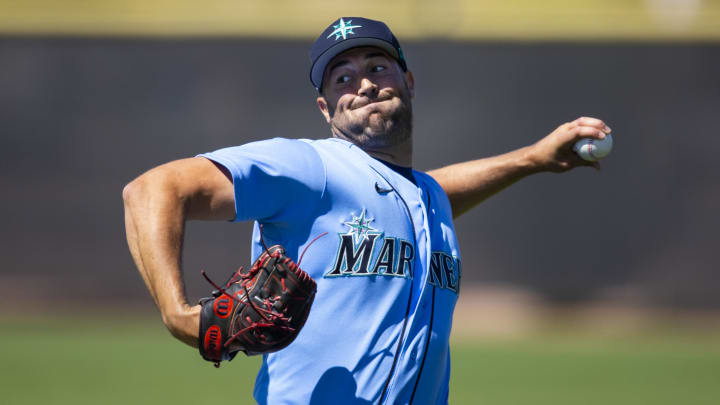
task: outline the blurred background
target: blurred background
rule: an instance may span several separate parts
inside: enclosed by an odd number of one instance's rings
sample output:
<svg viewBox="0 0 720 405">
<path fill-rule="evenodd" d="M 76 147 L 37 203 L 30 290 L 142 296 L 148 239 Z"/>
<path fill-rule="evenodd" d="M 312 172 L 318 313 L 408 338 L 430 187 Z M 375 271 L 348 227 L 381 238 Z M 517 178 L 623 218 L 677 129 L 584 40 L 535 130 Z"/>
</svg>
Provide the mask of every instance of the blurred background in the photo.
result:
<svg viewBox="0 0 720 405">
<path fill-rule="evenodd" d="M 125 242 L 121 192 L 124 185 L 150 167 L 207 151 L 271 137 L 322 138 L 331 135 L 314 102 L 316 94 L 308 78 L 310 44 L 326 26 L 342 15 L 385 20 L 399 38 L 416 79 L 415 120 L 415 165 L 418 170 L 494 155 L 535 142 L 562 123 L 583 115 L 601 118 L 613 128 L 615 147 L 599 171 L 582 168 L 563 175 L 541 174 L 525 179 L 456 220 L 464 271 L 453 335 L 454 359 L 450 403 L 668 403 L 711 404 L 720 397 L 720 217 L 720 163 L 716 157 L 720 149 L 720 0 L 393 1 L 228 1 L 0 0 L 0 186 L 4 216 L 0 231 L 0 388 L 7 403 L 186 403 L 215 397 L 249 404 L 258 359 L 239 359 L 217 372 L 169 336 L 133 264 Z M 188 223 L 184 261 L 188 295 L 191 302 L 208 292 L 200 268 L 220 279 L 248 260 L 250 224 Z M 229 396 L 227 383 L 241 387 Z M 39 380 L 46 386 L 41 390 L 31 388 Z M 111 390 L 118 382 L 129 389 Z"/>
</svg>

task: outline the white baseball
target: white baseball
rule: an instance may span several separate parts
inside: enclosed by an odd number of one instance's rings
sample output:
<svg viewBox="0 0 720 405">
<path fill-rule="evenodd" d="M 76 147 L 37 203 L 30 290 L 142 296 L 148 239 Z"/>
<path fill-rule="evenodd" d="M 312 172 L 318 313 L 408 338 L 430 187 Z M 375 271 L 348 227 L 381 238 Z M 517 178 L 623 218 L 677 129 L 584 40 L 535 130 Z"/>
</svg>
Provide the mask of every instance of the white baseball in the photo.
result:
<svg viewBox="0 0 720 405">
<path fill-rule="evenodd" d="M 601 159 L 607 156 L 612 151 L 613 141 L 611 134 L 606 134 L 605 138 L 601 140 L 592 138 L 585 138 L 576 142 L 573 149 L 582 159 L 593 162 Z"/>
</svg>

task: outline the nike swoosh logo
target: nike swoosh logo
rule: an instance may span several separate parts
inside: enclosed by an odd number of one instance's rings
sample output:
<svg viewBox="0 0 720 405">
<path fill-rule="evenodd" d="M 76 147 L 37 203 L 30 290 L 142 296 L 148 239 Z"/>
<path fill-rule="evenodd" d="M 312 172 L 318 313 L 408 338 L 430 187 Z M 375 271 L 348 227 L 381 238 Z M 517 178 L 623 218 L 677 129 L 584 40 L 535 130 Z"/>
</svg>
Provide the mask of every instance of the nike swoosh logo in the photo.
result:
<svg viewBox="0 0 720 405">
<path fill-rule="evenodd" d="M 375 182 L 375 189 L 377 193 L 381 194 L 385 194 L 392 191 L 394 190 L 391 188 L 384 188 L 377 182 Z"/>
</svg>

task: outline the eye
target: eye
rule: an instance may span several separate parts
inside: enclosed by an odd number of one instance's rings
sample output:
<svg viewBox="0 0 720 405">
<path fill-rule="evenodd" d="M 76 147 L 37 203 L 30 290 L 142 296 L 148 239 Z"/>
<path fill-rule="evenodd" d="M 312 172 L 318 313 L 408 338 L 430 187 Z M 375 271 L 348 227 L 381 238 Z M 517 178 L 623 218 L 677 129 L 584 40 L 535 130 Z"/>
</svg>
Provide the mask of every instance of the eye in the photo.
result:
<svg viewBox="0 0 720 405">
<path fill-rule="evenodd" d="M 349 75 L 342 75 L 338 76 L 335 82 L 338 84 L 343 84 L 348 83 L 351 79 Z"/>
<path fill-rule="evenodd" d="M 386 71 L 386 67 L 382 65 L 376 65 L 371 68 L 371 71 L 375 73 L 384 71 L 385 69 Z"/>
</svg>

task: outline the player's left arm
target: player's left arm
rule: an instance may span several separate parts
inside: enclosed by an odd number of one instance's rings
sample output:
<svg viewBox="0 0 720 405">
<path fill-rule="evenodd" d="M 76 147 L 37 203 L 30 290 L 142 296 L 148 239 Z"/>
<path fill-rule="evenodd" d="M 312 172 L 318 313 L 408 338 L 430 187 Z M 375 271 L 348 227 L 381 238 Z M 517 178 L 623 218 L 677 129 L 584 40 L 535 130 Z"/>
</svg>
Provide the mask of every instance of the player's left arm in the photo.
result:
<svg viewBox="0 0 720 405">
<path fill-rule="evenodd" d="M 428 172 L 441 186 L 448 196 L 453 210 L 453 217 L 458 217 L 486 199 L 528 175 L 544 171 L 557 172 L 564 172 L 579 166 L 592 166 L 599 168 L 598 162 L 588 162 L 580 158 L 572 149 L 575 142 L 582 138 L 602 139 L 610 132 L 610 128 L 601 120 L 589 117 L 581 117 L 573 121 L 561 125 L 551 133 L 534 144 L 500 155 L 446 166 Z"/>
</svg>

